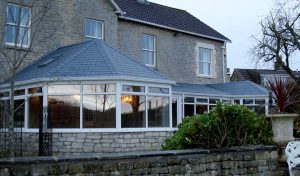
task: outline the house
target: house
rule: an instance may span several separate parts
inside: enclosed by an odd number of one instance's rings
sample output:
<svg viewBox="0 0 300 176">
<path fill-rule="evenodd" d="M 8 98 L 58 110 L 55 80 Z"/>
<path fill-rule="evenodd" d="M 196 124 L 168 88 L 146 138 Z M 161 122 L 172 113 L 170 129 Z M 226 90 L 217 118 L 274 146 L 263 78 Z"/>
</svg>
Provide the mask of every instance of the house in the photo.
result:
<svg viewBox="0 0 300 176">
<path fill-rule="evenodd" d="M 233 73 L 230 79 L 231 82 L 238 81 L 243 81 L 248 80 L 260 85 L 262 85 L 264 86 L 268 84 L 268 81 L 274 81 L 277 79 L 286 80 L 290 80 L 291 78 L 285 70 L 279 69 L 273 69 L 275 70 L 267 69 L 234 69 Z M 296 72 L 294 72 L 297 76 L 299 73 L 295 71 Z"/>
<path fill-rule="evenodd" d="M 227 59 L 226 54 L 226 44 L 230 40 L 184 10 L 177 9 L 149 2 L 145 0 L 79 0 L 75 2 L 65 0 L 54 1 L 44 21 L 38 25 L 44 30 L 38 37 L 42 38 L 50 33 L 52 38 L 31 48 L 28 57 L 31 62 L 16 75 L 15 104 L 19 106 L 16 116 L 19 125 L 25 133 L 25 141 L 30 145 L 25 145 L 26 152 L 36 152 L 38 144 L 38 129 L 41 115 L 48 117 L 52 123 L 53 141 L 53 151 L 55 155 L 106 152 L 116 152 L 150 150 L 158 150 L 165 139 L 173 133 L 183 117 L 208 112 L 219 102 L 243 104 L 266 114 L 268 110 L 268 93 L 264 88 L 249 81 L 230 83 L 226 80 Z M 33 7 L 0 1 L 1 16 L 7 16 L 8 20 L 12 20 L 11 14 L 16 14 L 21 10 L 25 16 Z M 13 21 L 6 24 L 6 39 L 1 49 L 9 54 L 15 37 L 12 31 L 16 25 Z M 34 10 L 23 26 L 29 32 L 24 35 L 29 39 L 19 44 L 24 51 L 30 43 L 30 29 L 35 29 L 34 25 L 28 25 L 29 21 L 35 16 Z M 5 80 L 0 87 L 1 99 L 3 103 L 9 99 L 9 83 Z"/>
</svg>

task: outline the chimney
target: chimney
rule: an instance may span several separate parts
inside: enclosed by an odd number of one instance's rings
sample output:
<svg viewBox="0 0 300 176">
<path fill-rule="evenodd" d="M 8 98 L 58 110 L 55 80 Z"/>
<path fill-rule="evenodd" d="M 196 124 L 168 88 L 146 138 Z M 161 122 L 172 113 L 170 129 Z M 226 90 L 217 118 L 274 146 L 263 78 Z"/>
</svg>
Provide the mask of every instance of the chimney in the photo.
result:
<svg viewBox="0 0 300 176">
<path fill-rule="evenodd" d="M 148 5 L 150 3 L 146 0 L 137 0 L 138 3 Z"/>
</svg>

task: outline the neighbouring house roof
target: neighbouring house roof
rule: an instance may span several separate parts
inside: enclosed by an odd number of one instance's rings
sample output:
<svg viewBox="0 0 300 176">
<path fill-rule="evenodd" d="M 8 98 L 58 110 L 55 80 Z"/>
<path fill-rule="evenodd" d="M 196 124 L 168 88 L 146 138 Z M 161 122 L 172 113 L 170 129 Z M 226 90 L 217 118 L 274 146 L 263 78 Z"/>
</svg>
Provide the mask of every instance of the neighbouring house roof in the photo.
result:
<svg viewBox="0 0 300 176">
<path fill-rule="evenodd" d="M 226 41 L 231 42 L 228 38 L 218 32 L 195 17 L 189 13 L 187 11 L 169 7 L 154 3 L 150 2 L 146 3 L 147 4 L 138 3 L 137 0 L 113 0 L 117 5 L 123 12 L 119 17 L 119 18 L 127 20 L 146 24 L 167 29 L 186 33 L 216 40 L 222 41 Z"/>
<path fill-rule="evenodd" d="M 131 80 L 167 83 L 176 83 L 158 72 L 141 64 L 138 62 L 106 44 L 103 40 L 95 39 L 59 48 L 41 58 L 16 74 L 16 82 L 20 82 L 39 79 L 62 80 L 67 80 L 72 79 L 77 80 L 79 79 L 84 80 L 116 79 L 127 80 Z"/>
<path fill-rule="evenodd" d="M 231 77 L 231 81 L 239 81 L 248 80 L 254 82 L 258 84 L 261 84 L 261 76 L 272 75 L 284 75 L 289 76 L 285 70 L 279 70 L 261 69 L 234 69 L 234 71 Z M 296 74 L 300 75 L 298 72 L 293 72 Z"/>
<path fill-rule="evenodd" d="M 270 93 L 265 88 L 250 81 L 241 81 L 239 82 L 222 83 L 214 84 L 195 84 L 179 83 L 173 86 L 173 90 L 174 92 L 183 93 L 192 93 L 204 95 L 215 96 L 237 97 L 242 96 L 242 97 L 253 96 L 263 96 L 267 97 Z"/>
</svg>

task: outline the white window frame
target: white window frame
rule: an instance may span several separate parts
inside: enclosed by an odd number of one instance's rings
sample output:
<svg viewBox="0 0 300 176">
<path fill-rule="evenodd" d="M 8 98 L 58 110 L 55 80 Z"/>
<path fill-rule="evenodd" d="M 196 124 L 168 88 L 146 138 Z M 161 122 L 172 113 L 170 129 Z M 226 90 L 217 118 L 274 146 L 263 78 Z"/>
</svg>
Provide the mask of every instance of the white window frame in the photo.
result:
<svg viewBox="0 0 300 176">
<path fill-rule="evenodd" d="M 21 6 L 16 4 L 8 3 L 6 9 L 6 16 L 5 39 L 5 44 L 8 46 L 15 46 L 23 48 L 29 48 L 31 40 L 30 42 L 30 34 L 31 28 L 30 30 L 31 22 L 31 8 L 26 6 Z M 21 23 L 19 24 L 8 22 L 7 20 L 9 13 L 9 6 L 15 6 L 19 9 L 20 7 L 22 12 L 22 8 L 26 8 L 29 9 L 29 18 L 28 25 L 22 25 Z M 21 41 L 21 43 L 19 43 L 16 41 L 12 43 L 6 41 L 6 37 L 8 29 L 8 26 L 12 26 L 21 28 L 27 28 L 28 38 L 28 43 L 25 45 L 22 44 L 24 37 Z M 15 33 L 14 35 L 13 33 L 14 41 L 16 38 Z M 20 34 L 20 29 L 19 32 Z M 21 20 L 20 18 L 19 20 Z"/>
<path fill-rule="evenodd" d="M 61 93 L 48 93 L 48 86 L 55 85 L 80 85 L 80 102 L 80 128 L 52 128 L 53 132 L 69 133 L 102 132 L 149 132 L 161 131 L 166 132 L 170 131 L 174 131 L 178 128 L 172 128 L 172 87 L 171 85 L 152 83 L 145 83 L 130 81 L 107 81 L 83 81 L 77 82 L 77 81 L 49 83 L 41 84 L 30 84 L 25 86 L 21 86 L 15 89 L 25 89 L 25 95 L 17 96 L 16 95 L 15 99 L 25 99 L 25 108 L 24 125 L 23 132 L 28 132 L 37 133 L 39 129 L 35 128 L 28 128 L 29 116 L 29 103 L 28 98 L 33 95 L 36 96 L 43 96 L 43 107 L 48 106 L 48 96 L 65 95 L 73 95 L 75 94 Z M 148 96 L 153 96 L 168 97 L 169 103 L 169 127 L 150 127 L 136 128 L 121 128 L 121 98 L 122 94 L 131 95 L 135 95 L 137 94 L 146 96 L 146 103 L 148 100 Z M 82 99 L 84 94 L 83 91 L 83 85 L 88 84 L 116 84 L 116 92 L 99 93 L 102 94 L 115 95 L 116 109 L 116 128 L 83 128 L 83 115 L 82 113 L 83 103 Z M 126 92 L 122 91 L 122 85 L 145 86 L 145 92 Z M 169 93 L 165 94 L 149 93 L 148 88 L 150 87 L 169 88 Z M 29 94 L 28 89 L 30 88 L 34 88 L 37 87 L 43 87 L 43 93 Z M 4 97 L 0 99 L 1 100 L 9 100 L 9 97 Z M 148 113 L 146 113 L 146 121 L 148 125 Z M 8 89 L 4 89 L 0 91 L 3 92 L 9 91 Z M 146 104 L 146 112 L 148 107 Z"/>
<path fill-rule="evenodd" d="M 212 78 L 214 78 L 215 72 L 214 67 L 215 69 L 215 56 L 216 52 L 214 47 L 215 46 L 211 44 L 207 44 L 198 42 L 196 46 L 196 66 L 197 64 L 196 73 L 197 77 Z M 200 48 L 207 49 L 209 49 L 211 51 L 211 55 L 210 70 L 210 74 L 201 74 L 200 71 Z M 204 62 L 202 63 L 206 63 L 208 62 Z"/>
<path fill-rule="evenodd" d="M 141 43 L 141 48 L 142 54 L 141 53 L 142 62 L 145 62 L 143 56 L 143 51 L 152 52 L 153 54 L 153 65 L 148 63 L 145 63 L 146 66 L 155 67 L 156 65 L 156 37 L 153 35 L 146 34 L 142 34 L 141 37 L 141 42 L 143 41 L 144 36 L 145 37 L 149 37 L 153 38 L 153 50 L 152 50 L 148 48 L 144 48 L 142 47 L 142 43 Z"/>
<path fill-rule="evenodd" d="M 84 34 L 85 38 L 100 39 L 104 39 L 104 21 L 91 19 L 87 18 L 84 20 Z M 86 22 L 88 21 L 98 23 L 102 24 L 101 25 L 101 36 L 99 37 L 88 35 L 87 36 L 86 27 Z"/>
</svg>

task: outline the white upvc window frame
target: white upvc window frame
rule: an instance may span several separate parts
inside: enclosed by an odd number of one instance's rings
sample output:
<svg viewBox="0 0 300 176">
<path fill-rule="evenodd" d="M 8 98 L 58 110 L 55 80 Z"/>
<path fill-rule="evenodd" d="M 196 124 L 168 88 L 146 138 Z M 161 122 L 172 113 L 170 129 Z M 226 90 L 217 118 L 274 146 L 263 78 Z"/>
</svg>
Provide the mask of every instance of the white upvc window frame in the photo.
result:
<svg viewBox="0 0 300 176">
<path fill-rule="evenodd" d="M 141 34 L 141 55 L 142 63 L 143 63 L 147 66 L 152 67 L 156 67 L 156 61 L 157 63 L 156 58 L 156 36 L 148 34 Z M 143 48 L 143 43 L 142 45 L 143 39 L 144 37 L 148 37 L 153 38 L 153 49 L 145 48 Z M 143 58 L 143 53 L 144 51 L 148 52 L 152 52 L 153 54 L 153 64 L 150 64 L 145 62 L 145 58 Z"/>
<path fill-rule="evenodd" d="M 21 6 L 16 4 L 10 3 L 8 3 L 6 9 L 6 17 L 5 34 L 5 45 L 9 46 L 14 47 L 14 46 L 22 48 L 29 48 L 31 40 L 31 8 L 26 6 Z M 21 13 L 23 8 L 27 8 L 29 11 L 28 24 L 26 25 L 22 25 L 20 21 L 19 23 L 20 24 L 8 22 L 8 15 L 10 15 L 9 8 L 10 6 L 14 6 L 18 8 Z M 24 37 L 24 35 L 22 38 L 20 42 L 22 43 L 18 43 L 18 41 L 14 41 L 13 43 L 11 42 L 7 42 L 6 40 L 6 36 L 8 32 L 8 26 L 13 26 L 19 29 L 18 35 L 20 35 L 20 27 L 21 28 L 23 28 L 27 29 L 28 41 L 28 43 L 24 45 L 23 43 Z M 18 37 L 14 36 L 16 35 L 14 31 L 13 33 L 13 40 L 17 39 L 18 40 Z M 18 16 L 21 17 L 21 15 Z M 21 19 L 19 19 L 20 20 L 21 22 Z M 21 11 L 20 9 L 21 7 Z"/>
<path fill-rule="evenodd" d="M 195 49 L 196 51 L 196 66 L 197 64 L 196 73 L 197 77 L 210 78 L 214 78 L 215 74 L 215 69 L 214 71 L 215 65 L 215 55 L 216 53 L 214 45 L 210 44 L 202 43 L 198 42 Z M 206 49 L 210 50 L 211 54 L 211 62 L 205 62 L 200 60 L 200 49 Z M 200 62 L 203 63 L 210 64 L 210 74 L 201 74 L 200 71 Z"/>
<path fill-rule="evenodd" d="M 73 95 L 75 94 L 63 93 L 54 93 L 48 94 L 48 85 L 80 85 L 80 128 L 52 128 L 52 132 L 73 133 L 101 132 L 149 132 L 157 132 L 164 131 L 162 132 L 174 131 L 178 128 L 172 128 L 172 87 L 171 85 L 152 83 L 145 83 L 130 81 L 84 81 L 80 82 L 75 81 L 65 82 L 47 83 L 38 85 L 36 84 L 32 84 L 24 86 L 17 87 L 16 89 L 25 89 L 25 95 L 16 96 L 15 100 L 21 99 L 25 99 L 25 104 L 24 128 L 22 128 L 23 132 L 27 132 L 38 133 L 38 128 L 28 128 L 29 116 L 29 101 L 30 96 L 43 96 L 43 107 L 48 106 L 48 96 L 62 95 Z M 169 103 L 169 127 L 150 127 L 136 128 L 121 128 L 121 98 L 122 94 L 133 95 L 139 94 L 140 95 L 146 96 L 146 112 L 148 107 L 147 103 L 148 101 L 148 96 L 153 96 L 168 97 Z M 116 128 L 83 128 L 83 101 L 82 101 L 84 93 L 83 92 L 83 86 L 88 84 L 115 84 L 116 86 L 115 92 L 100 93 L 98 94 L 115 95 L 116 111 Z M 145 87 L 145 92 L 126 92 L 122 91 L 122 85 L 143 86 Z M 148 88 L 150 87 L 169 88 L 169 93 L 165 94 L 149 93 Z M 34 88 L 37 87 L 42 87 L 43 93 L 29 94 L 28 89 L 30 88 Z M 9 100 L 9 97 L 4 97 L 0 99 L 1 100 Z M 4 89 L 0 91 L 3 92 L 9 91 L 9 89 Z M 148 125 L 148 113 L 146 113 L 146 119 Z"/>
<path fill-rule="evenodd" d="M 102 39 L 103 41 L 104 37 L 104 21 L 92 19 L 86 18 L 84 21 L 84 34 L 85 38 L 98 39 Z M 86 27 L 87 23 L 87 21 L 96 23 L 100 23 L 101 25 L 101 31 L 100 35 L 102 36 L 99 37 L 91 35 L 87 35 Z"/>
</svg>

